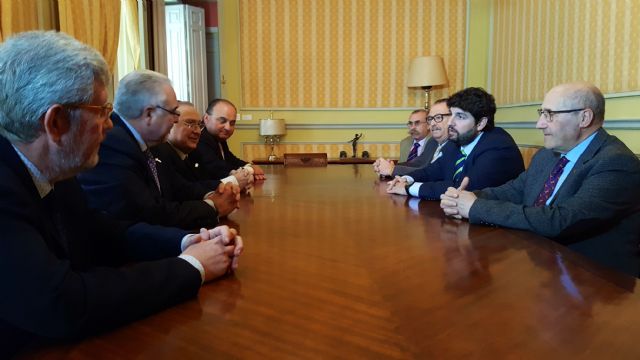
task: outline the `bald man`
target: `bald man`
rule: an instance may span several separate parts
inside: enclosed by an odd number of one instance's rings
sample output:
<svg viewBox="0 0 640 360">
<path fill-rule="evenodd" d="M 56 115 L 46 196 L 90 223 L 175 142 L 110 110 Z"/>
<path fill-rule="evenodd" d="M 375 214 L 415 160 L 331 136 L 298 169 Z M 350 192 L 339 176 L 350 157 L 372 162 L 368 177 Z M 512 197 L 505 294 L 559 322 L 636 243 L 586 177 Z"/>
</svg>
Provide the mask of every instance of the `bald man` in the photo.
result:
<svg viewBox="0 0 640 360">
<path fill-rule="evenodd" d="M 471 223 L 484 223 L 531 231 L 553 239 L 586 256 L 604 265 L 638 277 L 640 269 L 638 253 L 640 226 L 638 207 L 640 203 L 640 161 L 626 145 L 603 129 L 605 102 L 603 95 L 597 87 L 587 83 L 569 83 L 554 87 L 545 96 L 536 126 L 543 133 L 545 149 L 540 150 L 532 160 L 530 167 L 517 178 L 501 186 L 473 192 L 464 191 L 465 180 L 460 188 L 450 188 L 441 197 L 441 206 L 446 214 L 459 218 L 468 218 Z"/>
<path fill-rule="evenodd" d="M 152 150 L 156 157 L 173 170 L 185 180 L 191 182 L 196 183 L 205 189 L 215 189 L 221 182 L 224 183 L 230 182 L 240 186 L 240 188 L 246 188 L 253 180 L 249 172 L 238 171 L 233 174 L 221 179 L 207 178 L 201 170 L 200 164 L 189 156 L 196 148 L 200 139 L 204 124 L 202 117 L 193 104 L 183 101 L 178 101 L 179 105 L 177 110 L 180 114 L 179 119 L 173 126 L 167 138 L 167 141 L 153 148 Z"/>
</svg>

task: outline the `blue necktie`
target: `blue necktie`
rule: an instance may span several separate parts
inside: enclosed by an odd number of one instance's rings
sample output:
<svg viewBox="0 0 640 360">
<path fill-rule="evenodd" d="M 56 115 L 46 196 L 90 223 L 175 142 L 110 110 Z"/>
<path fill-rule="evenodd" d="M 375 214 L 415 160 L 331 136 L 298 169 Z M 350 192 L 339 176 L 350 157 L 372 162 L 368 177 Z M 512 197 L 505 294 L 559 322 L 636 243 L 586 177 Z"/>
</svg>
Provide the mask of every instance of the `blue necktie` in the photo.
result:
<svg viewBox="0 0 640 360">
<path fill-rule="evenodd" d="M 409 153 L 407 158 L 407 162 L 408 162 L 414 159 L 418 156 L 418 149 L 420 145 L 420 143 L 416 142 L 413 145 L 413 146 Z"/>
<path fill-rule="evenodd" d="M 454 171 L 453 180 L 454 184 L 458 183 L 461 180 L 463 168 L 467 157 L 466 153 L 460 147 L 460 155 L 455 164 Z"/>
</svg>

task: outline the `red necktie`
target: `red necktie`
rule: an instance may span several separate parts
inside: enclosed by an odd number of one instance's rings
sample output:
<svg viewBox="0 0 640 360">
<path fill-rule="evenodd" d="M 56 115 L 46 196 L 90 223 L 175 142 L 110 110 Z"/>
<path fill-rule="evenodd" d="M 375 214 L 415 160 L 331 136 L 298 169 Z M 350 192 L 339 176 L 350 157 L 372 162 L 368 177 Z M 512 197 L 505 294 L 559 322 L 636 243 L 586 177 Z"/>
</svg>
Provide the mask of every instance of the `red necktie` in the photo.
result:
<svg viewBox="0 0 640 360">
<path fill-rule="evenodd" d="M 555 165 L 552 170 L 547 180 L 545 181 L 544 186 L 534 203 L 536 207 L 544 206 L 553 193 L 559 179 L 563 172 L 564 168 L 569 161 L 566 157 L 562 156 Z"/>
</svg>

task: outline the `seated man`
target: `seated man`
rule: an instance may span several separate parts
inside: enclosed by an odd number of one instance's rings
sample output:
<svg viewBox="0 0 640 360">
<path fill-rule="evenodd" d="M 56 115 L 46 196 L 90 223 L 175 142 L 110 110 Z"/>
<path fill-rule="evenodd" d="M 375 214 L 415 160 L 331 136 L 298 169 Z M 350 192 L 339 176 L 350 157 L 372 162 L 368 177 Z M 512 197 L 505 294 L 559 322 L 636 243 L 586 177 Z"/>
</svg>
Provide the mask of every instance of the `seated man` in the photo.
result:
<svg viewBox="0 0 640 360">
<path fill-rule="evenodd" d="M 203 132 L 194 155 L 194 160 L 198 162 L 206 179 L 216 179 L 223 178 L 230 175 L 232 171 L 238 171 L 243 168 L 253 174 L 255 180 L 265 180 L 264 171 L 257 165 L 249 163 L 236 157 L 229 149 L 227 141 L 234 133 L 236 120 L 237 111 L 234 105 L 230 101 L 223 99 L 214 99 L 209 104 L 206 112 L 204 116 L 204 120 L 206 131 Z"/>
<path fill-rule="evenodd" d="M 381 158 L 377 159 L 373 166 L 375 171 L 381 176 L 396 176 L 406 174 L 418 168 L 428 165 L 438 159 L 442 154 L 442 149 L 448 141 L 448 125 L 450 114 L 449 109 L 446 103 L 446 99 L 440 99 L 434 103 L 425 119 L 426 112 L 423 110 L 417 110 L 413 111 L 407 123 L 410 136 L 402 140 L 400 147 L 401 151 L 399 163 L 396 165 L 391 161 Z M 428 136 L 430 130 L 431 137 Z"/>
<path fill-rule="evenodd" d="M 253 180 L 253 176 L 247 171 L 238 171 L 233 174 L 222 179 L 208 179 L 204 180 L 199 164 L 191 159 L 188 155 L 195 150 L 199 141 L 204 124 L 200 113 L 195 109 L 194 105 L 188 102 L 178 101 L 179 105 L 177 110 L 180 114 L 179 120 L 173 126 L 170 131 L 166 142 L 156 146 L 151 149 L 154 155 L 160 160 L 163 165 L 167 167 L 188 182 L 191 182 L 195 186 L 199 186 L 203 188 L 205 192 L 213 188 L 217 188 L 221 182 L 226 183 L 230 182 L 235 184 L 242 188 L 246 188 Z"/>
<path fill-rule="evenodd" d="M 640 218 L 638 210 L 640 203 L 640 161 L 623 143 L 602 128 L 605 110 L 605 100 L 599 89 L 588 83 L 571 83 L 556 86 L 547 93 L 539 113 L 537 127 L 543 131 L 545 149 L 540 150 L 533 158 L 529 168 L 516 179 L 501 186 L 472 192 L 451 188 L 442 196 L 441 206 L 446 214 L 460 218 L 468 218 L 471 223 L 485 223 L 531 231 L 553 239 L 605 265 L 638 277 L 640 269 L 638 254 Z"/>
<path fill-rule="evenodd" d="M 443 147 L 443 155 L 433 163 L 390 181 L 387 192 L 397 194 L 414 196 L 430 200 L 438 200 L 449 186 L 458 187 L 465 176 L 470 178 L 469 186 L 474 189 L 500 185 L 518 176 L 524 169 L 522 156 L 512 137 L 504 130 L 494 126 L 494 118 L 496 107 L 493 96 L 480 88 L 467 88 L 456 93 L 446 101 L 452 115 L 449 125 L 449 142 Z"/>
<path fill-rule="evenodd" d="M 237 265 L 236 260 L 242 249 L 242 242 L 232 229 L 221 227 L 192 236 L 179 229 L 114 221 L 102 213 L 89 210 L 82 190 L 74 177 L 78 172 L 96 166 L 100 141 L 113 126 L 109 116 L 112 106 L 107 102 L 107 87 L 111 78 L 106 62 L 96 50 L 62 33 L 48 32 L 28 32 L 6 39 L 0 46 L 0 98 L 12 100 L 0 102 L 0 222 L 3 233 L 0 243 L 0 271 L 3 290 L 0 302 L 0 358 L 8 358 L 33 343 L 49 342 L 53 339 L 73 339 L 91 335 L 141 318 L 195 296 L 203 282 L 219 277 Z M 154 260 L 133 264 L 139 260 Z"/>
<path fill-rule="evenodd" d="M 156 224 L 191 229 L 214 226 L 218 223 L 218 216 L 226 216 L 238 206 L 239 192 L 231 183 L 225 187 L 221 186 L 214 192 L 193 187 L 153 157 L 149 147 L 160 144 L 165 141 L 169 132 L 179 116 L 176 95 L 166 75 L 147 70 L 130 73 L 121 79 L 117 90 L 112 118 L 115 128 L 108 133 L 100 149 L 100 160 L 95 168 L 78 176 L 89 198 L 90 207 L 102 210 L 122 220 L 141 221 Z"/>
</svg>

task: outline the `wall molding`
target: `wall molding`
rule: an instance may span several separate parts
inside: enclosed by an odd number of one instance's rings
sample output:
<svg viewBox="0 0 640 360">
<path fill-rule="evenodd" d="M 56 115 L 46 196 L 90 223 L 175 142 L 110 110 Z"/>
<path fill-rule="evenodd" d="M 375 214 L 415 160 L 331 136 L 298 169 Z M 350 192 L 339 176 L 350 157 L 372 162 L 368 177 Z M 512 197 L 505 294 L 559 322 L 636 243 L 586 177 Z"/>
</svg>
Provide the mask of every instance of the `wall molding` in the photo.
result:
<svg viewBox="0 0 640 360">
<path fill-rule="evenodd" d="M 287 129 L 298 130 L 331 130 L 354 129 L 406 129 L 406 125 L 401 123 L 336 123 L 332 124 L 320 123 L 311 123 L 307 124 L 295 123 L 287 123 Z M 640 130 L 640 119 L 619 119 L 615 120 L 605 120 L 605 128 L 615 130 Z M 536 121 L 502 121 L 495 124 L 506 129 L 535 129 Z M 236 129 L 247 130 L 255 130 L 259 129 L 259 124 L 236 124 Z"/>
</svg>

